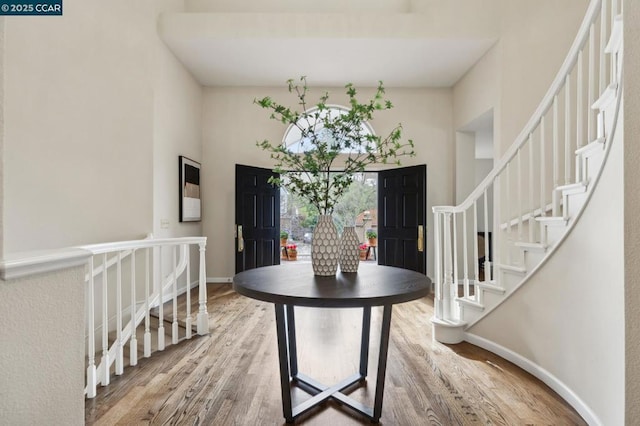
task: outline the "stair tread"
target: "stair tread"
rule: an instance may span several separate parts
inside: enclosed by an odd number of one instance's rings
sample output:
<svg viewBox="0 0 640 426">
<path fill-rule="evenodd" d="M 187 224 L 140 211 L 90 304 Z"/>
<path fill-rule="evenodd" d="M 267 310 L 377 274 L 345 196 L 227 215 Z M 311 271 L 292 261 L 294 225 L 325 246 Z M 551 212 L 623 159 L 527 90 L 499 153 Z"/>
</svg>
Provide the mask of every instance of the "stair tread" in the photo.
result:
<svg viewBox="0 0 640 426">
<path fill-rule="evenodd" d="M 548 246 L 548 245 L 537 242 L 517 242 L 516 241 L 515 246 L 519 247 L 525 250 L 543 252 L 547 250 Z"/>
<path fill-rule="evenodd" d="M 592 104 L 591 108 L 595 110 L 603 110 L 616 98 L 616 94 L 618 86 L 618 83 L 611 83 L 603 92 L 597 100 Z"/>
<path fill-rule="evenodd" d="M 584 189 L 586 192 L 587 183 L 583 182 L 579 182 L 575 183 L 569 184 L 559 186 L 555 188 L 556 191 L 560 191 L 567 192 L 571 191 Z"/>
<path fill-rule="evenodd" d="M 450 320 L 442 318 L 436 318 L 434 315 L 430 320 L 431 323 L 436 324 L 443 327 L 465 327 L 467 324 L 467 322 Z"/>
<path fill-rule="evenodd" d="M 472 300 L 464 298 L 458 297 L 454 299 L 456 300 L 456 301 L 467 306 L 475 308 L 480 310 L 484 310 L 484 305 Z"/>
<path fill-rule="evenodd" d="M 547 216 L 543 217 L 540 217 L 536 218 L 537 221 L 542 223 L 548 226 L 566 226 L 568 223 L 569 219 L 561 216 Z"/>
<path fill-rule="evenodd" d="M 504 264 L 497 264 L 495 266 L 502 270 L 506 271 L 519 273 L 526 274 L 527 271 L 526 268 L 519 266 L 510 265 Z"/>
<path fill-rule="evenodd" d="M 575 150 L 575 154 L 578 155 L 584 155 L 588 153 L 597 149 L 601 149 L 600 150 L 604 149 L 604 145 L 606 141 L 606 137 L 599 137 L 592 141 L 588 144 Z"/>
<path fill-rule="evenodd" d="M 494 293 L 503 294 L 505 293 L 505 289 L 497 284 L 497 281 L 493 280 L 494 281 L 486 282 L 478 282 L 476 285 L 483 289 Z"/>
<path fill-rule="evenodd" d="M 617 15 L 614 20 L 609 40 L 604 50 L 605 53 L 611 53 L 618 52 L 622 44 L 623 34 L 623 22 L 622 15 Z"/>
</svg>

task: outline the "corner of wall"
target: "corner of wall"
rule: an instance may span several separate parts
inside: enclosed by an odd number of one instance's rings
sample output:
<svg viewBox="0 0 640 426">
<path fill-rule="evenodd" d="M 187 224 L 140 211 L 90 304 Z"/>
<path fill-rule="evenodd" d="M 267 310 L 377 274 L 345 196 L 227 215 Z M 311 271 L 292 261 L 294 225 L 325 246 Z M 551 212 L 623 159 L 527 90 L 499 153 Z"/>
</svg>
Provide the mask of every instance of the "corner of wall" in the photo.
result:
<svg viewBox="0 0 640 426">
<path fill-rule="evenodd" d="M 5 57 L 5 17 L 0 17 L 0 259 L 2 259 L 4 254 L 4 127 L 4 106 L 5 100 L 4 93 Z"/>
<path fill-rule="evenodd" d="M 640 193 L 637 186 L 640 181 L 640 169 L 637 165 L 640 161 L 640 147 L 637 140 L 640 133 L 640 122 L 638 118 L 640 111 L 640 72 L 636 71 L 640 63 L 640 46 L 635 42 L 640 36 L 640 27 L 636 24 L 640 19 L 640 3 L 636 0 L 623 0 L 624 16 L 624 103 L 624 170 L 624 228 L 625 242 L 624 246 L 625 304 L 624 310 L 625 334 L 625 419 L 627 424 L 635 423 L 640 417 L 640 349 L 640 339 L 640 287 L 637 283 L 640 272 L 640 218 L 637 213 L 640 206 Z"/>
</svg>

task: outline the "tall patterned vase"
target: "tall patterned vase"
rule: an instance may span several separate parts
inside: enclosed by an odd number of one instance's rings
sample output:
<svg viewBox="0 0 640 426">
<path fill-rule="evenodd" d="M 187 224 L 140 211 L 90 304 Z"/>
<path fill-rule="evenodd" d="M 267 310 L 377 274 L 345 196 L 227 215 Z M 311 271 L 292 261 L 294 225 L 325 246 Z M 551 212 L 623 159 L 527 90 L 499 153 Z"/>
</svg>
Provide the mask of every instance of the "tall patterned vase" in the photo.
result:
<svg viewBox="0 0 640 426">
<path fill-rule="evenodd" d="M 336 228 L 333 222 L 331 215 L 320 215 L 317 226 L 315 228 L 312 243 L 311 252 L 312 266 L 315 275 L 324 276 L 336 275 L 340 251 L 339 240 Z"/>
<path fill-rule="evenodd" d="M 340 255 L 339 262 L 341 272 L 352 273 L 357 272 L 359 263 L 359 240 L 354 226 L 345 226 L 340 242 Z"/>
</svg>

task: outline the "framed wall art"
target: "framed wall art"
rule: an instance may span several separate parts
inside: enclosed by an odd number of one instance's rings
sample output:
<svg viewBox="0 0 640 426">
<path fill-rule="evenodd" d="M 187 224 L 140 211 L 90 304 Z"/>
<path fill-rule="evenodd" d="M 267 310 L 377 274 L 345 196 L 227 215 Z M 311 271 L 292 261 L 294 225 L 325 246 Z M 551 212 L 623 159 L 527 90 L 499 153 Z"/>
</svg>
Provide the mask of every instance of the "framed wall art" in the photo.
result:
<svg viewBox="0 0 640 426">
<path fill-rule="evenodd" d="M 180 212 L 179 217 L 180 222 L 194 222 L 201 221 L 201 197 L 200 176 L 201 164 L 188 158 L 183 156 L 179 156 L 179 180 L 180 184 L 179 201 L 179 208 Z"/>
</svg>

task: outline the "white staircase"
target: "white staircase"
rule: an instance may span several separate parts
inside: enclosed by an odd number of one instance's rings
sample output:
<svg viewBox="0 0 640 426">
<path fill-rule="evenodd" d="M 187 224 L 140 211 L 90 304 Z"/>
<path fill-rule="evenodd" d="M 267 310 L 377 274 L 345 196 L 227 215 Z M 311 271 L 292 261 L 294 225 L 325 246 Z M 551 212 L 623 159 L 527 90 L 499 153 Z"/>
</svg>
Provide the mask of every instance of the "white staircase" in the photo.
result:
<svg viewBox="0 0 640 426">
<path fill-rule="evenodd" d="M 571 50 L 545 97 L 527 125 L 493 170 L 460 206 L 434 206 L 435 270 L 435 314 L 432 319 L 434 339 L 444 343 L 457 343 L 464 340 L 466 330 L 506 300 L 534 274 L 573 228 L 597 183 L 613 137 L 622 94 L 622 22 L 620 0 L 592 0 Z M 485 262 L 479 266 L 477 235 L 484 237 Z"/>
<path fill-rule="evenodd" d="M 136 366 L 140 357 L 149 358 L 155 351 L 163 351 L 167 346 L 192 337 L 192 324 L 197 325 L 197 335 L 209 334 L 207 303 L 205 257 L 206 237 L 182 237 L 182 238 L 149 239 L 90 245 L 80 247 L 92 254 L 87 265 L 86 282 L 86 361 L 87 365 L 85 394 L 87 398 L 95 398 L 98 385 L 109 386 L 112 374 L 121 375 L 125 373 L 125 358 L 128 366 Z M 198 276 L 191 280 L 191 247 L 198 252 Z M 198 312 L 191 312 L 191 287 L 198 285 Z M 178 310 L 178 295 L 186 293 L 186 304 L 183 311 Z M 165 316 L 164 310 L 167 303 L 172 304 L 170 314 Z M 138 354 L 138 334 L 142 334 L 141 353 Z M 180 331 L 180 322 L 184 322 L 184 331 Z M 165 331 L 165 322 L 170 323 L 169 329 Z M 153 318 L 157 314 L 157 321 Z"/>
</svg>

